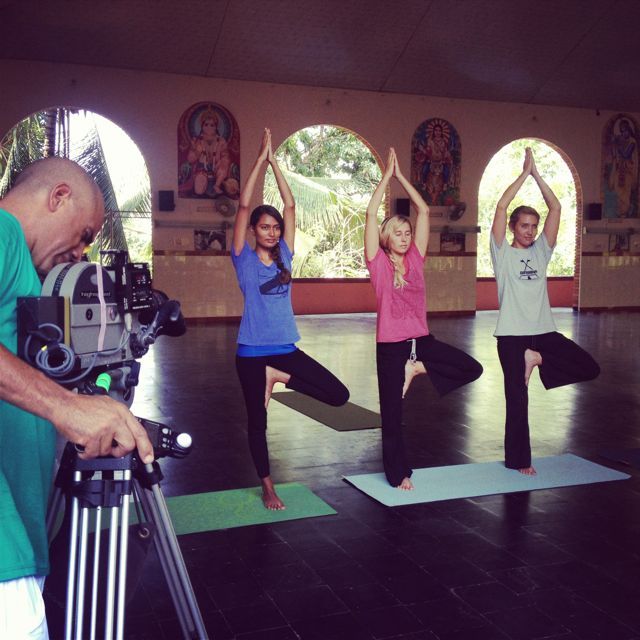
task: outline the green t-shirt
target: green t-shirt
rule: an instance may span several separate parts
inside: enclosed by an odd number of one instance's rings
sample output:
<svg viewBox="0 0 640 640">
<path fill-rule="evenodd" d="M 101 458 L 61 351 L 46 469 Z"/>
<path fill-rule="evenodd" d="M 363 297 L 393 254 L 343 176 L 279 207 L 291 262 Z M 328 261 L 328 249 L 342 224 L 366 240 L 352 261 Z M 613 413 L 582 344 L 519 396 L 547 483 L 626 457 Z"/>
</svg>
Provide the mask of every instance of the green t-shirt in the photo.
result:
<svg viewBox="0 0 640 640">
<path fill-rule="evenodd" d="M 49 422 L 0 400 L 0 582 L 24 576 L 49 574 L 47 531 L 45 523 L 47 502 L 51 484 L 55 451 L 55 430 Z M 41 287 L 21 226 L 15 218 L 0 208 L 0 344 L 16 354 L 17 339 L 16 299 L 20 296 L 40 295 Z"/>
</svg>

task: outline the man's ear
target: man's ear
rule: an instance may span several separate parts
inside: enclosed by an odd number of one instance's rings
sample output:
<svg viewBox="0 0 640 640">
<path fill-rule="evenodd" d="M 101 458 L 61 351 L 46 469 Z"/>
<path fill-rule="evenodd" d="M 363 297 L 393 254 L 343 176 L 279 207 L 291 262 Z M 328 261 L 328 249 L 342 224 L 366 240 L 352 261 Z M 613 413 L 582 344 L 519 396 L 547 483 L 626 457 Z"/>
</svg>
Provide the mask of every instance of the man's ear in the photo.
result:
<svg viewBox="0 0 640 640">
<path fill-rule="evenodd" d="M 52 188 L 49 195 L 49 207 L 51 211 L 57 211 L 64 207 L 68 202 L 72 193 L 71 187 L 66 183 L 59 183 Z"/>
</svg>

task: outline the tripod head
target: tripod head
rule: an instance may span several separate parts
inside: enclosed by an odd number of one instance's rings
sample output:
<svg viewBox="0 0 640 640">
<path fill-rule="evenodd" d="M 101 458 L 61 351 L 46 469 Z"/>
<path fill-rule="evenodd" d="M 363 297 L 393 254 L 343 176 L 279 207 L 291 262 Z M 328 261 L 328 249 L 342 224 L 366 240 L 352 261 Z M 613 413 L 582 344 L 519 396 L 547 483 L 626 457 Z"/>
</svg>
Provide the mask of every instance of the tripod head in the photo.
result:
<svg viewBox="0 0 640 640">
<path fill-rule="evenodd" d="M 164 457 L 183 458 L 190 452 L 192 445 L 192 437 L 186 432 L 178 433 L 165 424 L 138 417 L 139 421 L 145 429 L 153 446 L 155 460 L 152 464 L 143 465 L 136 450 L 119 459 L 109 456 L 83 460 L 77 454 L 82 451 L 81 447 L 72 443 L 67 443 L 61 459 L 60 467 L 55 483 L 58 488 L 65 490 L 72 488 L 72 493 L 77 497 L 81 497 L 86 506 L 94 507 L 99 506 L 107 507 L 114 506 L 123 491 L 117 482 L 111 481 L 106 484 L 101 480 L 90 481 L 74 486 L 73 479 L 74 472 L 80 472 L 88 476 L 96 472 L 131 471 L 134 477 L 146 488 L 161 481 L 163 477 L 157 460 Z"/>
</svg>

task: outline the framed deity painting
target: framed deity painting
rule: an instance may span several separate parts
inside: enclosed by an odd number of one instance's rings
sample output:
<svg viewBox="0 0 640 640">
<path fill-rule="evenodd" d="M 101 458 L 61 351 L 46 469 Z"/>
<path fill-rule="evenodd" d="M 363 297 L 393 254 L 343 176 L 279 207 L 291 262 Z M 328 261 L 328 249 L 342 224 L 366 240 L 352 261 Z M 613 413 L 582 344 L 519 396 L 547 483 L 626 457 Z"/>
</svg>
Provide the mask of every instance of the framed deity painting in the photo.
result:
<svg viewBox="0 0 640 640">
<path fill-rule="evenodd" d="M 638 218 L 638 203 L 639 189 L 638 124 L 632 117 L 626 114 L 618 114 L 610 119 L 604 127 L 602 139 L 602 168 L 601 181 L 602 209 L 604 218 Z"/>
<path fill-rule="evenodd" d="M 182 115 L 178 125 L 178 194 L 180 198 L 190 198 L 215 200 L 214 208 L 226 217 L 235 214 L 239 197 L 240 187 L 239 153 L 240 141 L 237 123 L 233 116 L 226 108 L 214 102 L 200 102 L 190 106 Z"/>
<path fill-rule="evenodd" d="M 430 206 L 448 206 L 456 204 L 460 199 L 461 153 L 461 145 L 457 130 L 447 121 L 440 118 L 431 118 L 418 126 L 413 135 L 411 147 L 411 182 Z"/>
</svg>

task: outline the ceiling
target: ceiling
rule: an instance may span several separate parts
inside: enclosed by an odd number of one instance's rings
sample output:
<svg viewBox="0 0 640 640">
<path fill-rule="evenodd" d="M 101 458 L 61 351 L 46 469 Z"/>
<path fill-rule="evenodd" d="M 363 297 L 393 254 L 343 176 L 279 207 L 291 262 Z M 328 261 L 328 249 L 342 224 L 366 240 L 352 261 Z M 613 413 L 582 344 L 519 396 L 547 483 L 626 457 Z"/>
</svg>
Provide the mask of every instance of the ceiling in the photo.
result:
<svg viewBox="0 0 640 640">
<path fill-rule="evenodd" d="M 0 0 L 0 59 L 51 61 L 219 78 L 472 99 L 640 112 L 640 0 L 109 0 Z"/>
</svg>

